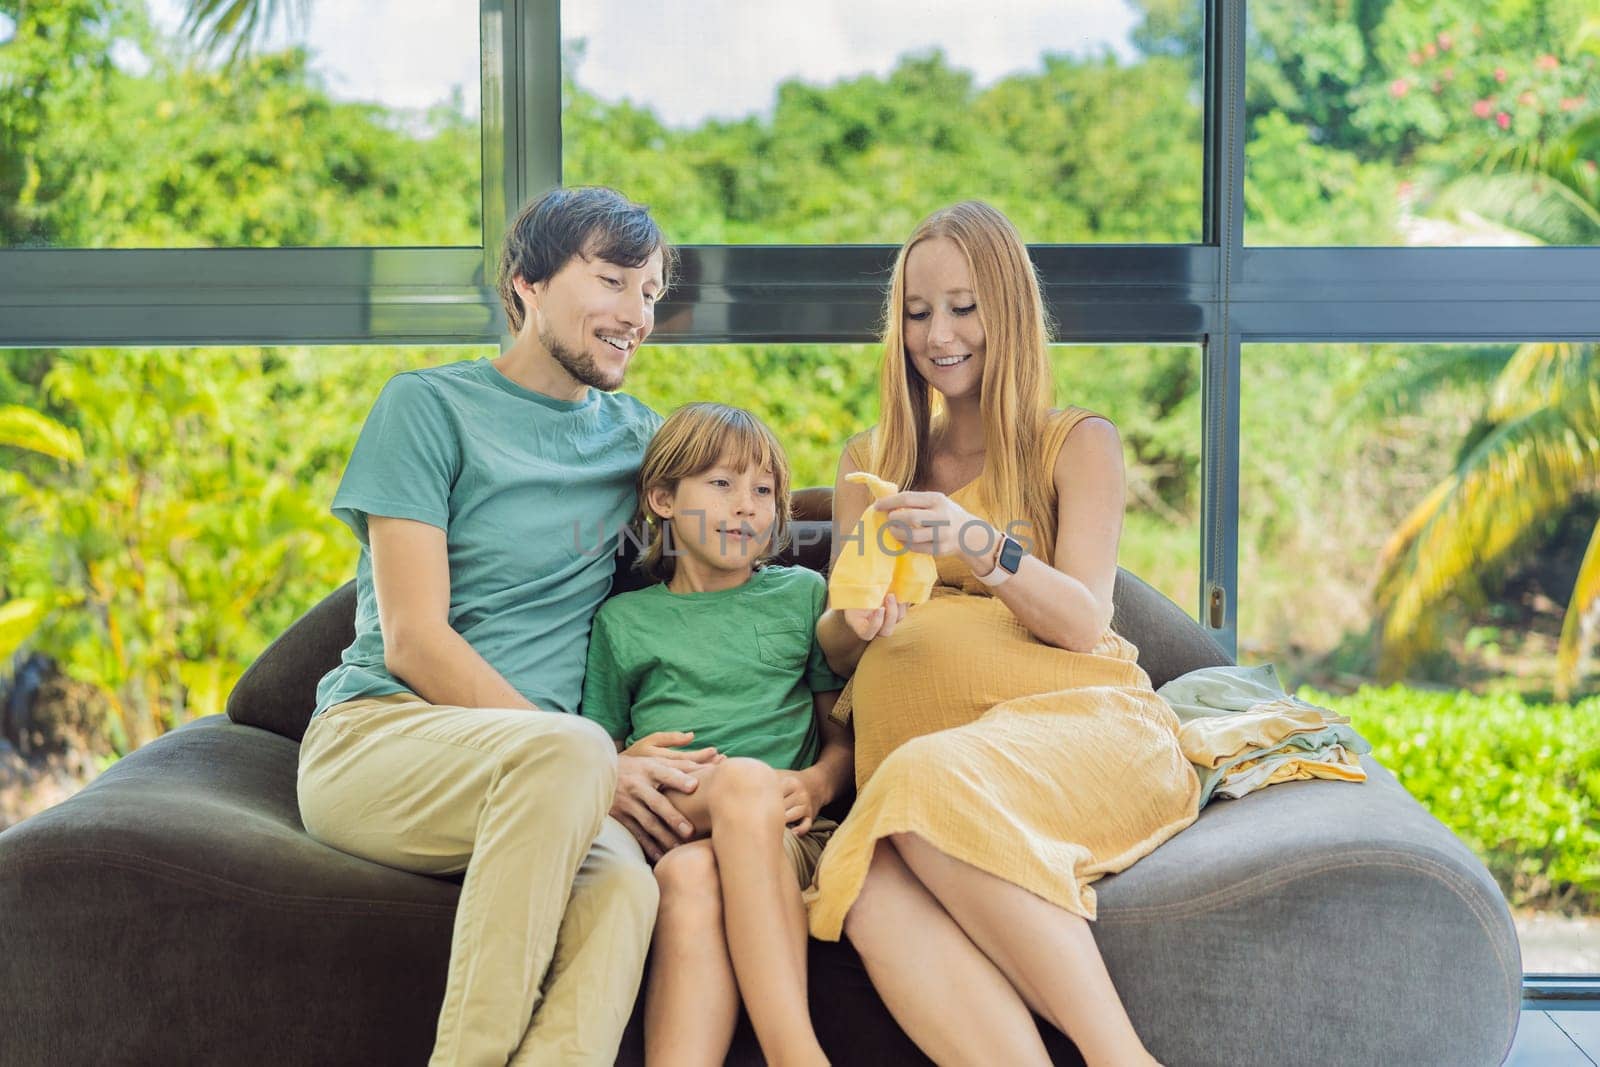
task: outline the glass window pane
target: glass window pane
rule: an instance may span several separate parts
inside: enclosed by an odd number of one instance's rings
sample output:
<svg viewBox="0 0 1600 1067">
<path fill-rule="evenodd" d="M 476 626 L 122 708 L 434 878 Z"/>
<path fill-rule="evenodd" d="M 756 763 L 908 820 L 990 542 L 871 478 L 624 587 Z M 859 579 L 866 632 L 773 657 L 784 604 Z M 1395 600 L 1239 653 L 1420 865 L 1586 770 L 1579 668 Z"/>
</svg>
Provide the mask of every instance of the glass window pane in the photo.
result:
<svg viewBox="0 0 1600 1067">
<path fill-rule="evenodd" d="M 354 575 L 358 544 L 328 508 L 366 414 L 389 376 L 408 369 L 496 353 L 495 348 L 281 347 L 276 348 L 0 350 L 0 596 L 7 626 L 0 627 L 0 663 L 19 670 L 8 649 L 49 656 L 68 678 L 55 692 L 92 717 L 82 726 L 101 753 L 127 750 L 172 726 L 218 711 L 243 669 L 303 612 Z"/>
<path fill-rule="evenodd" d="M 566 183 L 609 183 L 654 206 L 672 240 L 683 243 L 899 243 L 928 212 L 964 198 L 985 198 L 1009 215 L 1030 242 L 1196 242 L 1202 234 L 1202 1 L 1151 4 L 1106 0 L 1064 11 L 1054 0 L 1021 0 L 985 7 L 954 1 L 751 5 L 738 0 L 708 0 L 689 18 L 679 6 L 566 1 L 561 11 L 564 54 L 563 171 Z"/>
<path fill-rule="evenodd" d="M 86 0 L 69 4 L 0 3 L 0 215 L 0 247 L 121 248 L 332 246 L 477 246 L 481 241 L 478 4 L 471 0 L 304 4 L 306 17 L 285 21 L 300 5 L 258 4 L 265 18 L 250 51 L 229 68 L 227 43 L 214 52 L 201 47 L 204 32 L 184 28 L 185 0 Z"/>
<path fill-rule="evenodd" d="M 1600 23 L 1593 0 L 1355 4 L 1306 3 L 1302 0 L 1252 0 L 1248 5 L 1246 239 L 1256 245 L 1457 246 L 1600 244 Z"/>
<path fill-rule="evenodd" d="M 1412 794 L 1477 853 L 1497 880 L 1517 917 L 1525 972 L 1600 974 L 1600 881 L 1592 858 L 1600 852 L 1600 671 L 1592 628 L 1583 627 L 1585 595 L 1574 590 L 1585 555 L 1600 560 L 1600 395 L 1593 388 L 1600 345 L 1424 346 L 1340 344 L 1246 346 L 1241 377 L 1239 645 L 1241 662 L 1271 662 L 1306 698 L 1342 711 Z"/>
</svg>

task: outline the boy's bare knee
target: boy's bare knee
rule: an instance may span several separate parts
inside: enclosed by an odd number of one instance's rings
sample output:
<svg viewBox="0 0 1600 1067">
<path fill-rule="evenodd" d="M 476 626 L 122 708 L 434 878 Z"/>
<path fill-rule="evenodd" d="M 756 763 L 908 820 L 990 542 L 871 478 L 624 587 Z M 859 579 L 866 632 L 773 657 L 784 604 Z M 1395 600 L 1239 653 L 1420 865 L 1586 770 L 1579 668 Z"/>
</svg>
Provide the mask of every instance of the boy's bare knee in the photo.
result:
<svg viewBox="0 0 1600 1067">
<path fill-rule="evenodd" d="M 682 845 L 668 851 L 656 865 L 654 881 L 659 886 L 660 902 L 660 922 L 720 925 L 722 908 L 720 883 L 716 860 L 709 841 L 703 840 Z"/>
<path fill-rule="evenodd" d="M 663 893 L 701 890 L 707 886 L 714 888 L 718 885 L 718 871 L 714 853 L 709 840 L 699 840 L 680 845 L 669 850 L 655 865 L 654 876 Z"/>
<path fill-rule="evenodd" d="M 715 808 L 723 808 L 733 812 L 749 812 L 753 807 L 765 804 L 778 804 L 781 799 L 778 775 L 773 768 L 758 760 L 740 757 L 725 760 L 717 766 L 709 784 L 708 802 Z"/>
</svg>

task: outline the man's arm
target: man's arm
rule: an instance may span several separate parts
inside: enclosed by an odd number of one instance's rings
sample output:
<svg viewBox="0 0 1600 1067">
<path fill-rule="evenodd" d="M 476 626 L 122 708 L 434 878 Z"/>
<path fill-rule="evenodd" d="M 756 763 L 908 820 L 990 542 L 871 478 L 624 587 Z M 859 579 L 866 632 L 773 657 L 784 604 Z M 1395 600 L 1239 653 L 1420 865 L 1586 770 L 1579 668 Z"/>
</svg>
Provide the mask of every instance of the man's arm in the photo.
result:
<svg viewBox="0 0 1600 1067">
<path fill-rule="evenodd" d="M 465 707 L 536 708 L 449 625 L 450 580 L 445 530 L 421 521 L 368 515 L 367 526 L 386 668 L 412 691 L 430 703 Z"/>
</svg>

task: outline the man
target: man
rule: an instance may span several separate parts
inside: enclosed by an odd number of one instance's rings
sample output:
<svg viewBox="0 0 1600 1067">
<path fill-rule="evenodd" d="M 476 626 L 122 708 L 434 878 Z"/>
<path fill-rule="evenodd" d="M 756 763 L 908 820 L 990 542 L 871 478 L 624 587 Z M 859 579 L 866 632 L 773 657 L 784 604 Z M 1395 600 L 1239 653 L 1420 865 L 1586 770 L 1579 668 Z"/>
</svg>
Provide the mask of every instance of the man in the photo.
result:
<svg viewBox="0 0 1600 1067">
<path fill-rule="evenodd" d="M 318 704 L 301 747 L 297 798 L 308 833 L 331 846 L 397 868 L 438 875 L 465 871 L 432 1064 L 611 1064 L 634 1002 L 655 915 L 657 887 L 642 850 L 658 855 L 690 831 L 660 789 L 694 790 L 688 770 L 716 754 L 670 750 L 688 738 L 662 735 L 619 757 L 604 730 L 577 716 L 590 623 L 611 585 L 615 540 L 633 511 L 637 466 L 661 416 L 619 389 L 631 358 L 654 325 L 654 306 L 670 279 L 672 254 L 647 210 L 607 188 L 555 189 L 525 209 L 507 233 L 498 281 L 514 341 L 503 355 L 399 374 L 385 385 L 362 430 L 332 506 L 361 542 L 355 640 L 318 688 Z"/>
</svg>

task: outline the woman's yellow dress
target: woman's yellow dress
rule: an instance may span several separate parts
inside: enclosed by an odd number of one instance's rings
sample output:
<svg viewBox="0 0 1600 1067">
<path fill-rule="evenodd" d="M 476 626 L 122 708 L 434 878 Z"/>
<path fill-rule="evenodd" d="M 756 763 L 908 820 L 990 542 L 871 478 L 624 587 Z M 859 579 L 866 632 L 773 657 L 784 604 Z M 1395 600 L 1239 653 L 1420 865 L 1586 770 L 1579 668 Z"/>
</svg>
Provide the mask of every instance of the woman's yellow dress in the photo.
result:
<svg viewBox="0 0 1600 1067">
<path fill-rule="evenodd" d="M 892 634 L 871 641 L 834 712 L 835 718 L 854 718 L 858 795 L 850 814 L 828 843 L 807 896 L 811 934 L 838 941 L 846 914 L 859 894 L 878 839 L 897 833 L 916 833 L 947 855 L 1009 881 L 1087 920 L 1096 918 L 1095 879 L 1128 867 L 1196 820 L 1200 781 L 1178 745 L 1179 719 L 1154 691 L 1131 643 L 1108 629 L 1090 654 L 1065 650 L 1040 642 L 953 554 L 938 559 L 939 579 L 929 600 L 910 609 Z M 1067 433 L 1094 412 L 1073 408 L 1053 414 L 1043 441 L 1046 471 L 1052 471 Z M 974 482 L 951 497 L 977 515 Z M 1048 563 L 1054 545 L 1033 546 Z M 1007 524 L 981 515 L 1002 530 Z"/>
</svg>

